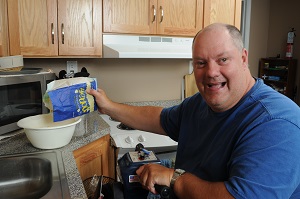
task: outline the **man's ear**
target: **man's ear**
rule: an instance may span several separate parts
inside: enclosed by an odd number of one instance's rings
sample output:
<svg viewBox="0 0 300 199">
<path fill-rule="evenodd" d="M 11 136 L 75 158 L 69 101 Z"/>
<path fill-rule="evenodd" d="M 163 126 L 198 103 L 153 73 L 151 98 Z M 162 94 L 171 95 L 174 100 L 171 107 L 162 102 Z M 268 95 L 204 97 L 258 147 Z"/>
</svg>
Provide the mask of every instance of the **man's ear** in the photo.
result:
<svg viewBox="0 0 300 199">
<path fill-rule="evenodd" d="M 243 47 L 242 54 L 242 61 L 243 67 L 248 68 L 248 51 L 244 48 Z"/>
</svg>

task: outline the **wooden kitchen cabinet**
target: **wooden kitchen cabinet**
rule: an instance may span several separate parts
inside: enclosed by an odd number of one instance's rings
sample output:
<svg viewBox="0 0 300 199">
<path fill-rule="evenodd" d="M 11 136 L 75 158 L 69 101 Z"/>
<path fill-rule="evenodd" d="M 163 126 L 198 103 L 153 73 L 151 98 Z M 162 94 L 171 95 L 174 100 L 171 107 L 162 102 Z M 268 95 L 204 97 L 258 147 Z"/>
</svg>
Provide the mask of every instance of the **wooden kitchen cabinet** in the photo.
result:
<svg viewBox="0 0 300 199">
<path fill-rule="evenodd" d="M 217 22 L 225 23 L 229 24 L 234 25 L 238 28 L 240 28 L 241 18 L 241 1 L 243 0 L 225 0 L 227 1 L 221 0 L 204 0 L 204 27 L 208 26 L 210 24 Z"/>
<path fill-rule="evenodd" d="M 84 180 L 95 175 L 99 176 L 102 175 L 115 179 L 115 171 L 116 165 L 114 148 L 111 144 L 110 139 L 110 135 L 108 134 L 95 141 L 92 142 L 87 145 L 80 148 L 74 151 L 73 153 L 76 163 L 78 169 L 82 180 Z"/>
<path fill-rule="evenodd" d="M 297 60 L 295 59 L 287 59 L 267 58 L 261 58 L 259 62 L 259 77 L 263 79 L 265 84 L 269 85 L 270 86 L 279 92 L 285 95 L 291 99 L 294 100 L 296 93 L 296 84 L 295 84 L 297 68 Z"/>
<path fill-rule="evenodd" d="M 184 0 L 186 1 L 178 0 L 167 1 L 159 0 L 133 0 L 129 1 L 109 0 L 103 0 L 103 32 L 108 33 L 123 33 L 161 35 L 193 36 L 202 28 L 203 14 L 203 0 Z"/>
<path fill-rule="evenodd" d="M 0 57 L 7 56 L 9 55 L 9 50 L 8 33 L 8 29 L 7 12 L 7 0 L 0 0 Z"/>
<path fill-rule="evenodd" d="M 10 52 L 11 55 L 17 55 L 21 54 L 25 57 L 78 56 L 101 56 L 102 52 L 102 0 L 8 0 L 8 7 L 9 28 Z"/>
<path fill-rule="evenodd" d="M 141 34 L 187 36 L 193 36 L 200 30 L 210 24 L 217 22 L 228 23 L 240 28 L 241 16 L 241 0 L 230 0 L 226 1 L 220 0 L 188 0 L 184 1 L 180 0 L 165 1 L 161 0 L 150 0 L 146 1 L 134 0 L 129 1 L 109 0 L 103 0 L 103 32 L 108 33 L 120 33 Z"/>
</svg>

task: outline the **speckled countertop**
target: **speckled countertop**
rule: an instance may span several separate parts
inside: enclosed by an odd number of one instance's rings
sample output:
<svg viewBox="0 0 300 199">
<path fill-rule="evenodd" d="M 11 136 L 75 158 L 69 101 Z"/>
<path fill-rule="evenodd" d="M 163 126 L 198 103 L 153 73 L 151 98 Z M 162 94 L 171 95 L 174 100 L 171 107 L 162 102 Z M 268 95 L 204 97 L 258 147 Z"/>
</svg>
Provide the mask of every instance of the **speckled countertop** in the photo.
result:
<svg viewBox="0 0 300 199">
<path fill-rule="evenodd" d="M 73 156 L 73 151 L 77 149 L 110 133 L 110 126 L 101 118 L 99 113 L 96 111 L 89 114 L 88 118 L 87 129 L 87 133 L 81 136 L 74 136 L 69 144 L 64 147 L 55 150 L 62 152 L 63 161 L 65 168 L 65 172 L 69 188 L 71 199 L 79 199 L 87 198 L 82 181 Z M 13 137 L 2 141 L 0 141 L 0 155 L 4 155 L 19 154 L 36 152 L 45 151 L 45 150 L 35 148 L 31 144 L 27 138 L 23 130 L 18 130 L 21 132 Z M 166 101 L 143 102 L 125 103 L 127 104 L 139 106 L 144 106 L 151 105 L 156 106 L 169 107 L 180 103 L 182 100 L 170 100 Z"/>
</svg>

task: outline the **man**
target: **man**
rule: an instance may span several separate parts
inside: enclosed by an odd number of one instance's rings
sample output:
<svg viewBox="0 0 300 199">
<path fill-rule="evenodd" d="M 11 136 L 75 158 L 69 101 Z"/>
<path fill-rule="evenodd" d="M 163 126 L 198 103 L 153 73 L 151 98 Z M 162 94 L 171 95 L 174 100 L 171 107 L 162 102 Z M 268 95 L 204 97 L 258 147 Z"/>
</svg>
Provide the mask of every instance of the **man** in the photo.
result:
<svg viewBox="0 0 300 199">
<path fill-rule="evenodd" d="M 164 109 L 160 107 L 136 107 L 116 103 L 109 100 L 102 89 L 88 91 L 95 96 L 100 112 L 107 114 L 135 128 L 160 134 L 168 135 L 178 143 L 177 155 L 175 164 L 176 172 L 172 169 L 166 168 L 160 165 L 150 164 L 142 166 L 137 170 L 142 185 L 155 194 L 154 184 L 166 185 L 171 187 L 178 198 L 296 198 L 300 198 L 300 109 L 294 102 L 264 84 L 262 80 L 252 77 L 248 67 L 248 51 L 244 49 L 240 33 L 234 26 L 218 23 L 206 27 L 196 35 L 193 45 L 193 61 L 195 78 L 199 92 L 193 96 L 184 100 L 180 105 Z"/>
</svg>

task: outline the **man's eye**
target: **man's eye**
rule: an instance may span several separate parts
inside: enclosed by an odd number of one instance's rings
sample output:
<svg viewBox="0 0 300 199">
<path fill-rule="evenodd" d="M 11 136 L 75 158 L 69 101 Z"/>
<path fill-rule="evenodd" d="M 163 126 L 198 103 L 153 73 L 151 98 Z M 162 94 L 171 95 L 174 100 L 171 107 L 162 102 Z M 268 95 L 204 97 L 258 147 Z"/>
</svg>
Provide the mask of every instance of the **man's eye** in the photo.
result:
<svg viewBox="0 0 300 199">
<path fill-rule="evenodd" d="M 203 68 L 205 66 L 205 62 L 201 61 L 195 61 L 197 62 L 193 62 L 193 67 L 196 68 Z"/>
<path fill-rule="evenodd" d="M 221 58 L 220 62 L 221 60 L 221 62 L 225 62 L 229 59 L 225 58 Z"/>
</svg>

